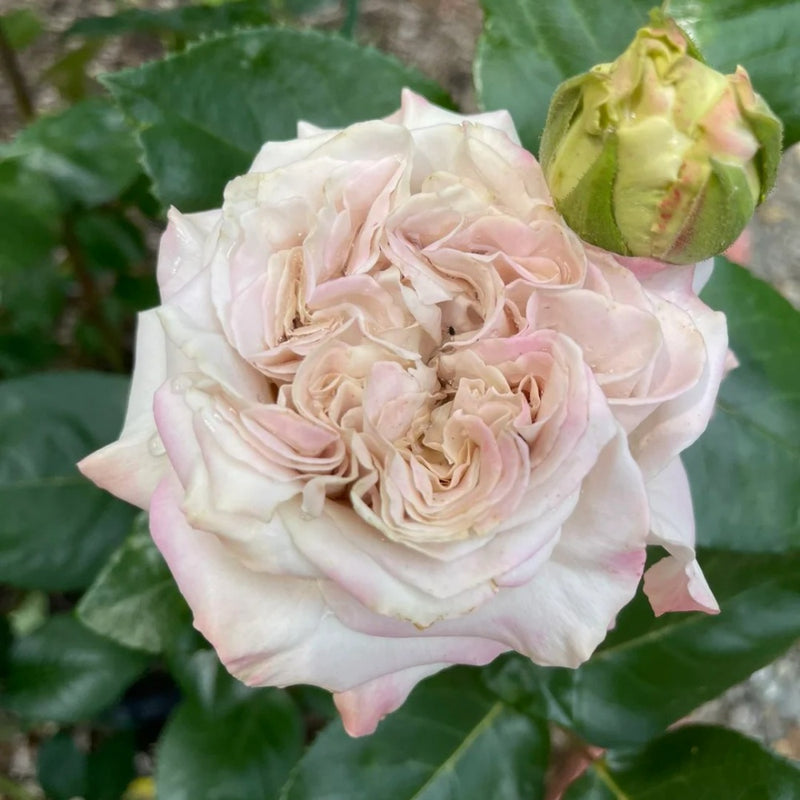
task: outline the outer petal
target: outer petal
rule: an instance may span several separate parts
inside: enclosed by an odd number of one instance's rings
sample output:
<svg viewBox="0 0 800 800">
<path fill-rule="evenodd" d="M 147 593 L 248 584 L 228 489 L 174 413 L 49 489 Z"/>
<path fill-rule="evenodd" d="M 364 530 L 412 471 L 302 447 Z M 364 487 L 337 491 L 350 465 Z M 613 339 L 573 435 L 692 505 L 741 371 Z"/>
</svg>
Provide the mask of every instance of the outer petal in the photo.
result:
<svg viewBox="0 0 800 800">
<path fill-rule="evenodd" d="M 278 142 L 271 141 L 264 144 L 255 158 L 248 172 L 270 172 L 309 157 L 318 148 L 338 133 L 339 129 L 325 129 L 314 126 L 309 123 L 298 123 L 300 138 L 293 140 Z"/>
<path fill-rule="evenodd" d="M 156 394 L 154 405 L 156 419 L 174 471 L 183 488 L 181 503 L 182 512 L 194 525 L 218 536 L 230 553 L 253 571 L 304 577 L 316 577 L 318 573 L 297 551 L 276 509 L 281 502 L 301 493 L 302 485 L 294 474 L 257 452 L 216 408 L 214 398 L 192 387 L 179 384 L 180 391 L 166 383 Z"/>
<path fill-rule="evenodd" d="M 524 522 L 512 529 L 490 534 L 480 539 L 474 547 L 463 547 L 463 541 L 440 543 L 425 550 L 417 550 L 384 540 L 358 516 L 341 510 L 336 515 L 340 534 L 392 575 L 434 598 L 445 599 L 485 583 L 488 588 L 493 580 L 497 583 L 512 571 L 530 562 L 538 565 L 548 557 L 558 538 L 562 522 L 569 516 L 577 501 L 578 490 L 535 519 Z M 342 585 L 346 587 L 356 579 L 349 575 Z M 406 615 L 410 615 L 410 609 L 406 609 Z"/>
<path fill-rule="evenodd" d="M 645 284 L 646 288 L 656 292 L 666 299 L 687 311 L 705 343 L 706 361 L 702 375 L 691 389 L 664 403 L 639 426 L 631 437 L 631 449 L 640 465 L 646 479 L 657 474 L 681 452 L 695 441 L 707 427 L 728 361 L 728 340 L 725 314 L 711 310 L 691 291 L 691 287 L 678 282 L 665 270 L 651 277 Z"/>
<path fill-rule="evenodd" d="M 152 408 L 154 393 L 167 378 L 165 334 L 154 309 L 140 314 L 138 320 L 135 365 L 124 426 L 118 440 L 84 458 L 78 465 L 81 472 L 99 486 L 130 503 L 146 509 L 153 491 L 169 465 L 157 433 Z"/>
<path fill-rule="evenodd" d="M 158 256 L 157 275 L 162 301 L 167 301 L 201 271 L 210 255 L 210 248 L 217 237 L 214 231 L 221 217 L 221 211 L 217 209 L 193 214 L 182 214 L 174 207 L 169 210 L 167 227 L 161 239 Z"/>
<path fill-rule="evenodd" d="M 343 587 L 360 603 L 373 609 L 379 614 L 413 623 L 419 626 L 429 626 L 438 619 L 464 614 L 491 597 L 495 592 L 488 580 L 476 584 L 471 581 L 467 588 L 444 599 L 439 599 L 419 590 L 416 586 L 397 577 L 360 546 L 359 536 L 346 533 L 345 521 L 361 531 L 361 538 L 380 535 L 375 530 L 363 531 L 366 526 L 350 509 L 343 509 L 341 515 L 335 511 L 317 519 L 305 520 L 297 513 L 290 514 L 288 506 L 282 513 L 296 545 L 302 554 L 338 587 Z M 325 594 L 328 587 L 321 587 Z"/>
<path fill-rule="evenodd" d="M 692 283 L 692 288 L 695 294 L 699 294 L 710 279 L 712 275 L 714 267 L 714 259 L 712 258 L 696 264 L 694 269 Z M 744 233 L 740 239 L 745 238 Z"/>
<path fill-rule="evenodd" d="M 412 130 L 419 128 L 445 124 L 458 125 L 468 122 L 476 123 L 501 130 L 516 144 L 520 143 L 510 112 L 501 110 L 468 115 L 464 115 L 444 109 L 431 103 L 422 96 L 405 87 L 401 94 L 401 109 L 388 119 L 399 123 Z"/>
<path fill-rule="evenodd" d="M 272 576 L 252 572 L 231 556 L 215 536 L 189 526 L 179 506 L 181 491 L 174 479 L 167 478 L 157 487 L 151 506 L 151 532 L 195 615 L 195 625 L 214 646 L 223 662 L 232 673 L 249 685 L 287 685 L 306 682 L 341 693 L 385 675 L 424 665 L 452 663 L 485 664 L 506 648 L 478 636 L 423 635 L 412 625 L 402 622 L 402 636 L 370 635 L 348 628 L 325 603 L 316 580 Z"/>
<path fill-rule="evenodd" d="M 334 701 L 340 713 L 346 731 L 353 737 L 357 737 L 373 733 L 382 718 L 402 705 L 418 682 L 451 665 L 446 663 L 417 666 L 377 678 L 348 691 L 335 694 Z"/>
<path fill-rule="evenodd" d="M 697 610 L 718 614 L 719 608 L 695 558 L 695 530 L 691 494 L 686 474 L 680 459 L 676 459 L 646 485 L 651 508 L 651 532 L 648 542 L 664 546 L 671 555 L 658 562 L 647 571 L 644 578 L 644 589 L 657 616 L 669 611 L 690 611 Z"/>
<path fill-rule="evenodd" d="M 477 630 L 489 631 L 507 646 L 527 655 L 538 664 L 575 667 L 587 659 L 604 638 L 619 612 L 635 595 L 644 564 L 644 549 L 648 520 L 647 502 L 639 471 L 628 450 L 624 436 L 620 433 L 602 452 L 594 469 L 584 481 L 578 506 L 562 529 L 561 537 L 551 557 L 527 584 L 511 590 L 501 590 L 494 601 L 460 621 L 464 634 Z"/>
</svg>

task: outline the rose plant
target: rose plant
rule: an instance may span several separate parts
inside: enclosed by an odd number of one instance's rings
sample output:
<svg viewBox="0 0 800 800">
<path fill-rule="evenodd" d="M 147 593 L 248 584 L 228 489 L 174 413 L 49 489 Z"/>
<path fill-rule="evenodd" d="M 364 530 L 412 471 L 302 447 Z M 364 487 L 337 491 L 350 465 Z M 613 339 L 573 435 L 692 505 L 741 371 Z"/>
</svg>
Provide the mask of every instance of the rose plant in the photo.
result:
<svg viewBox="0 0 800 800">
<path fill-rule="evenodd" d="M 780 756 L 792 747 L 796 661 L 783 657 L 800 636 L 800 521 L 798 314 L 780 293 L 756 277 L 766 260 L 767 216 L 791 238 L 784 159 L 773 198 L 723 257 L 704 262 L 736 233 L 774 180 L 780 127 L 787 148 L 800 140 L 800 110 L 789 77 L 800 70 L 800 4 L 670 0 L 647 22 L 651 4 L 502 0 L 372 5 L 359 17 L 356 0 L 219 0 L 158 4 L 120 1 L 110 16 L 49 20 L 31 5 L 0 13 L 0 81 L 10 77 L 19 114 L 4 115 L 0 162 L 0 714 L 0 795 L 61 800 L 239 800 L 523 800 L 672 799 L 677 785 L 707 797 L 800 797 L 800 770 Z M 692 713 L 759 670 L 759 676 L 724 702 L 723 726 L 692 723 Z M 422 21 L 411 66 L 360 42 L 376 39 L 392 50 L 392 19 L 405 58 L 410 20 Z M 99 65 L 140 57 L 142 43 L 166 56 L 95 79 Z M 471 91 L 459 53 L 483 11 Z M 788 266 L 771 257 L 769 274 L 792 284 Z M 656 205 L 667 236 L 652 239 Z"/>
<path fill-rule="evenodd" d="M 655 611 L 719 610 L 695 559 L 691 496 L 679 455 L 706 428 L 728 354 L 725 318 L 699 301 L 694 288 L 702 270 L 620 258 L 581 242 L 555 211 L 538 163 L 521 145 L 507 112 L 461 117 L 406 91 L 399 111 L 386 119 L 328 131 L 301 122 L 297 140 L 265 143 L 248 173 L 229 182 L 221 209 L 185 215 L 173 208 L 157 262 L 162 305 L 140 316 L 134 382 L 121 439 L 81 461 L 81 470 L 99 485 L 150 512 L 152 534 L 194 612 L 196 624 L 235 676 L 253 685 L 315 684 L 331 690 L 350 734 L 369 734 L 383 715 L 399 706 L 418 681 L 452 663 L 484 664 L 511 648 L 540 664 L 575 667 L 590 656 L 640 583 L 648 544 L 661 544 L 670 553 L 646 572 L 643 583 Z"/>
</svg>

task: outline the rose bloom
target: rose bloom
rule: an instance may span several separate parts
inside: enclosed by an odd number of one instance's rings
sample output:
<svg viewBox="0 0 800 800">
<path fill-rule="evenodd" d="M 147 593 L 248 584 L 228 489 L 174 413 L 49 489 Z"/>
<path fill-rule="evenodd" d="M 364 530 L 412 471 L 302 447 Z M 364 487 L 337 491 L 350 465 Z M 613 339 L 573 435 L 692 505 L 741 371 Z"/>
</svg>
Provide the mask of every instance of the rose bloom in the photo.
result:
<svg viewBox="0 0 800 800">
<path fill-rule="evenodd" d="M 726 320 L 697 299 L 695 267 L 622 259 L 582 243 L 555 211 L 535 157 L 522 148 L 506 111 L 461 117 L 405 91 L 400 110 L 388 118 L 328 131 L 302 123 L 294 141 L 266 143 L 247 174 L 228 183 L 221 209 L 185 215 L 171 209 L 157 263 L 162 305 L 140 315 L 130 406 L 119 440 L 81 461 L 80 469 L 100 486 L 149 511 L 152 534 L 193 611 L 195 623 L 233 674 L 250 685 L 313 684 L 330 689 L 350 734 L 367 734 L 425 677 L 455 663 L 481 665 L 512 649 L 540 664 L 576 667 L 590 656 L 640 584 L 648 543 L 670 552 L 643 576 L 655 612 L 718 609 L 695 559 L 691 494 L 678 454 L 700 435 L 708 421 L 727 358 Z"/>
</svg>

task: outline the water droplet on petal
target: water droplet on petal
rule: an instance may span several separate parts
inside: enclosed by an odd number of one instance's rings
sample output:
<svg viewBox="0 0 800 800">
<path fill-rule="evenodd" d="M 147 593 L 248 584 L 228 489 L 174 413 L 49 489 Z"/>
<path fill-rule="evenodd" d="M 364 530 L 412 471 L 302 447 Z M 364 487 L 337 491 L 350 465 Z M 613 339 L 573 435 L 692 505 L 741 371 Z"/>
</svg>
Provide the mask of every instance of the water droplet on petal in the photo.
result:
<svg viewBox="0 0 800 800">
<path fill-rule="evenodd" d="M 216 431 L 218 427 L 219 423 L 225 423 L 225 418 L 219 410 L 207 407 L 200 412 L 201 418 L 205 426 L 212 431 Z"/>
<path fill-rule="evenodd" d="M 192 379 L 186 375 L 180 375 L 172 380 L 171 387 L 172 391 L 177 394 L 184 394 L 192 385 Z"/>
<path fill-rule="evenodd" d="M 203 423 L 208 430 L 212 432 L 216 431 L 217 427 L 216 423 L 221 420 L 221 416 L 217 413 L 212 413 L 207 410 L 203 410 L 201 413 L 201 418 Z"/>
<path fill-rule="evenodd" d="M 148 441 L 148 452 L 154 457 L 158 457 L 164 455 L 166 451 L 166 449 L 159 435 L 157 433 L 152 435 Z"/>
</svg>

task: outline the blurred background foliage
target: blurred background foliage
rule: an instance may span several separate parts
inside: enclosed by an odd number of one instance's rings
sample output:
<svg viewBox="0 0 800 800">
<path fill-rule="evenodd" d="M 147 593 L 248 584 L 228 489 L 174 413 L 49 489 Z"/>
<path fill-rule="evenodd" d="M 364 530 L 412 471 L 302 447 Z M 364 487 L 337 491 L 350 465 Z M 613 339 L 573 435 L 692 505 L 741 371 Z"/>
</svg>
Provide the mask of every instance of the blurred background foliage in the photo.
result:
<svg viewBox="0 0 800 800">
<path fill-rule="evenodd" d="M 417 0 L 398 3 L 349 0 L 208 0 L 204 2 L 4 2 L 0 17 L 0 59 L 5 86 L 0 108 L 0 514 L 0 797 L 103 800 L 201 800 L 439 798 L 544 798 L 578 763 L 591 766 L 565 793 L 566 800 L 674 798 L 680 786 L 707 800 L 739 796 L 758 800 L 800 797 L 797 766 L 738 733 L 711 726 L 668 727 L 785 652 L 800 635 L 800 373 L 796 370 L 800 317 L 783 297 L 746 271 L 721 259 L 704 299 L 729 313 L 732 343 L 741 365 L 726 383 L 710 430 L 687 456 L 697 508 L 702 563 L 724 612 L 718 617 L 679 613 L 655 620 L 642 596 L 626 609 L 600 651 L 580 670 L 542 669 L 515 655 L 502 658 L 484 670 L 454 669 L 427 681 L 369 738 L 353 741 L 344 734 L 327 693 L 310 688 L 249 690 L 229 677 L 192 627 L 190 615 L 148 533 L 146 518 L 82 479 L 73 464 L 116 436 L 124 413 L 136 313 L 159 302 L 153 270 L 158 239 L 170 203 L 187 212 L 217 205 L 225 181 L 245 170 L 263 140 L 292 137 L 297 117 L 330 127 L 392 112 L 405 84 L 444 106 L 510 108 L 526 145 L 535 152 L 551 92 L 562 79 L 615 56 L 645 19 L 652 0 L 613 3 L 482 0 L 483 19 L 474 0 Z M 787 145 L 800 137 L 800 5 L 780 0 L 672 0 L 668 5 L 718 69 L 744 63 L 785 124 Z M 394 47 L 412 67 L 367 45 L 386 46 L 391 24 Z M 461 55 L 445 63 L 436 56 L 449 47 Z M 472 91 L 469 63 L 479 33 Z"/>
</svg>

